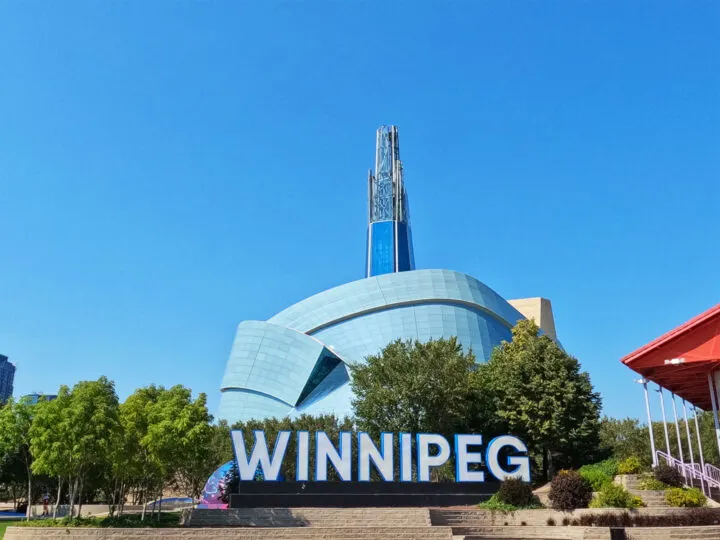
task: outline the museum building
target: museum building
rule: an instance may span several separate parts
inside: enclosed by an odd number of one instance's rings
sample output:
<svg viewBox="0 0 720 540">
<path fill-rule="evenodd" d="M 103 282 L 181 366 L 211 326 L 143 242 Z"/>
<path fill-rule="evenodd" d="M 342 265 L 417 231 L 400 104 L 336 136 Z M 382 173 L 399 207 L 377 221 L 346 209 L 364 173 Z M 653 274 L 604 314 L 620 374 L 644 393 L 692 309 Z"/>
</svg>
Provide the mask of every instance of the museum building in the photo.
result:
<svg viewBox="0 0 720 540">
<path fill-rule="evenodd" d="M 456 336 L 464 349 L 472 349 L 479 362 L 486 361 L 496 345 L 511 339 L 511 329 L 518 320 L 531 317 L 545 333 L 556 340 L 552 310 L 549 300 L 541 298 L 506 300 L 474 277 L 450 270 L 415 269 L 407 192 L 404 187 L 397 126 L 383 126 L 377 132 L 375 172 L 368 175 L 369 204 L 365 278 L 323 291 L 294 304 L 265 321 L 245 321 L 239 324 L 221 385 L 221 398 L 217 417 L 231 423 L 264 418 L 333 413 L 339 416 L 351 415 L 352 395 L 348 365 L 380 352 L 387 344 L 396 339 L 425 341 Z"/>
</svg>

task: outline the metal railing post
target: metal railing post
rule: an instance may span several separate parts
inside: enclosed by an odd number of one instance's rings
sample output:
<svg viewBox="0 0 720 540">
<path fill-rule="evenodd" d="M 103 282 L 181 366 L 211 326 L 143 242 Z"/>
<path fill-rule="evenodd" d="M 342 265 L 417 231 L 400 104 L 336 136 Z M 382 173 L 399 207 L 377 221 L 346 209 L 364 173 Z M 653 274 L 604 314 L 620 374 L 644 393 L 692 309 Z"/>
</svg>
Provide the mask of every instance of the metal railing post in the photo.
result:
<svg viewBox="0 0 720 540">
<path fill-rule="evenodd" d="M 686 403 L 684 399 L 682 401 L 684 417 L 687 437 L 690 456 L 691 467 L 693 471 L 695 470 L 692 443 L 687 413 Z M 694 485 L 693 477 L 691 474 L 691 485 Z"/>
</svg>

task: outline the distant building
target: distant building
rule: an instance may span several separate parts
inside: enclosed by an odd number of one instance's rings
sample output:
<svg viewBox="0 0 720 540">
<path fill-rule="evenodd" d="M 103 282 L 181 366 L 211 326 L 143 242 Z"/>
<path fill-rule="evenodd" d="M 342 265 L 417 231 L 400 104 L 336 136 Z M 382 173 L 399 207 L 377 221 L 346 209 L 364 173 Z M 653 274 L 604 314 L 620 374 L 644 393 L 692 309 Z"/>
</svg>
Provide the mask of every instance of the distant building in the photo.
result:
<svg viewBox="0 0 720 540">
<path fill-rule="evenodd" d="M 529 298 L 508 300 L 509 304 L 516 309 L 526 318 L 534 321 L 539 328 L 553 340 L 557 339 L 553 313 L 550 300 L 543 298 L 537 297 L 535 298 Z"/>
<path fill-rule="evenodd" d="M 8 357 L 4 355 L 0 355 L 0 403 L 4 403 L 13 395 L 13 385 L 16 367 L 8 361 Z"/>
<path fill-rule="evenodd" d="M 51 395 L 39 393 L 33 393 L 22 396 L 21 400 L 29 404 L 36 404 L 41 401 L 51 401 L 57 398 L 57 395 Z"/>
</svg>

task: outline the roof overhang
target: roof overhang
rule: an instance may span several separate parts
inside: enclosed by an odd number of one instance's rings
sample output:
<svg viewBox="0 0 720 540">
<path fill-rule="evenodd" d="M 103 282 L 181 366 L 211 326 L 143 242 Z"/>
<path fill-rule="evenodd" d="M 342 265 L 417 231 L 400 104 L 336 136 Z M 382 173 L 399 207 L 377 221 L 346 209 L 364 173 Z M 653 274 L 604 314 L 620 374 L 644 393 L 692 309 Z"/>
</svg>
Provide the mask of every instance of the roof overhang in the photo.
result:
<svg viewBox="0 0 720 540">
<path fill-rule="evenodd" d="M 720 366 L 720 303 L 687 322 L 654 340 L 621 359 L 624 364 L 649 380 L 656 383 L 696 406 L 706 410 L 712 408 L 707 376 Z"/>
</svg>

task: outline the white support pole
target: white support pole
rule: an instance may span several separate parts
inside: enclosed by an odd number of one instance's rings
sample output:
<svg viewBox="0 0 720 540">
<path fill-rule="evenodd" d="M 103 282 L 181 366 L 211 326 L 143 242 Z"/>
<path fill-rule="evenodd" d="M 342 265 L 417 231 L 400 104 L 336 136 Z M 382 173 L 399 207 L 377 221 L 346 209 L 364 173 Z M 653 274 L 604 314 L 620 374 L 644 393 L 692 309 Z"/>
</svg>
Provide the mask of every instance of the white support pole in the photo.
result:
<svg viewBox="0 0 720 540">
<path fill-rule="evenodd" d="M 708 375 L 708 381 L 711 399 L 716 440 L 718 447 L 720 453 L 720 427 L 718 418 L 717 395 L 716 389 L 713 383 L 713 376 L 710 372 Z"/>
<path fill-rule="evenodd" d="M 677 410 L 675 400 L 675 394 L 671 392 L 672 405 L 675 425 L 676 435 L 678 445 L 680 460 L 682 465 L 683 471 L 684 478 L 686 475 L 684 459 L 682 444 L 680 433 L 679 423 L 677 415 Z"/>
<path fill-rule="evenodd" d="M 697 440 L 698 444 L 699 454 L 701 465 L 701 470 L 703 474 L 705 470 L 701 439 L 699 430 L 698 417 L 698 411 L 697 407 L 694 407 L 694 419 L 696 430 Z M 700 478 L 702 491 L 705 492 L 705 483 L 702 477 Z"/>
<path fill-rule="evenodd" d="M 694 473 L 695 470 L 694 465 L 694 458 L 693 453 L 692 442 L 687 414 L 686 403 L 684 399 L 682 401 L 685 424 L 688 443 L 690 456 L 691 467 Z M 691 477 L 691 484 L 694 484 L 692 476 Z"/>
<path fill-rule="evenodd" d="M 655 445 L 650 409 L 647 385 L 647 380 L 643 380 L 643 384 L 645 401 L 647 415 L 648 421 L 648 427 L 650 439 L 652 456 L 652 461 L 653 467 L 657 466 L 657 461 Z"/>
<path fill-rule="evenodd" d="M 669 436 L 667 427 L 665 411 L 664 400 L 663 388 L 658 385 L 658 390 L 660 398 L 662 417 L 666 447 L 667 455 L 672 457 L 669 440 Z"/>
</svg>

